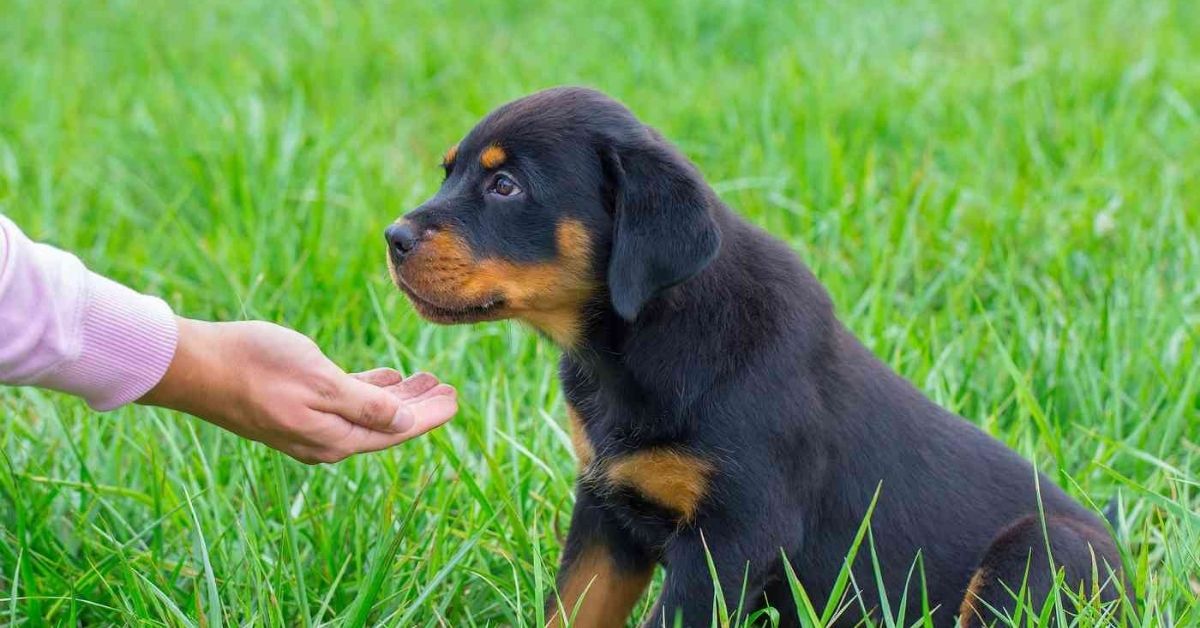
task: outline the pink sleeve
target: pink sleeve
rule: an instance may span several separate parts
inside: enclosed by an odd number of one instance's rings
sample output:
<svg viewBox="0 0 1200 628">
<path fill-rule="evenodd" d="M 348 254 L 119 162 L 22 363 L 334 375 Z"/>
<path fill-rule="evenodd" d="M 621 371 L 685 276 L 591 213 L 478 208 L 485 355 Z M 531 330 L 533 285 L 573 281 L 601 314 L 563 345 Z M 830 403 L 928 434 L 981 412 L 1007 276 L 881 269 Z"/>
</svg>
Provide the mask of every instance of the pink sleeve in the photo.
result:
<svg viewBox="0 0 1200 628">
<path fill-rule="evenodd" d="M 59 249 L 30 241 L 10 220 L 0 214 L 0 384 L 36 386 L 58 390 L 82 397 L 96 410 L 110 410 L 140 398 L 162 378 L 174 354 L 178 330 L 169 306 L 160 299 L 143 295 L 87 270 L 79 259 Z"/>
</svg>

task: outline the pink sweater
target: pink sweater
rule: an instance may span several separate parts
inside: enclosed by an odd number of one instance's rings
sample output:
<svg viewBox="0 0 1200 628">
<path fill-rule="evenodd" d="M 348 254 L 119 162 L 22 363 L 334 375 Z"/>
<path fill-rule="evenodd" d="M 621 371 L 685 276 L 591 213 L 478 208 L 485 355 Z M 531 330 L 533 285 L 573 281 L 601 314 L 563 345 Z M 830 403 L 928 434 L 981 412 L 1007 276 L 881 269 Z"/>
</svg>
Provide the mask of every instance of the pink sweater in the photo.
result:
<svg viewBox="0 0 1200 628">
<path fill-rule="evenodd" d="M 160 381 L 174 355 L 178 331 L 172 311 L 163 300 L 140 294 L 87 270 L 77 257 L 55 248 L 30 241 L 13 222 L 0 214 L 0 384 L 29 385 L 59 390 L 82 397 L 96 410 L 110 410 L 140 398 Z"/>
</svg>

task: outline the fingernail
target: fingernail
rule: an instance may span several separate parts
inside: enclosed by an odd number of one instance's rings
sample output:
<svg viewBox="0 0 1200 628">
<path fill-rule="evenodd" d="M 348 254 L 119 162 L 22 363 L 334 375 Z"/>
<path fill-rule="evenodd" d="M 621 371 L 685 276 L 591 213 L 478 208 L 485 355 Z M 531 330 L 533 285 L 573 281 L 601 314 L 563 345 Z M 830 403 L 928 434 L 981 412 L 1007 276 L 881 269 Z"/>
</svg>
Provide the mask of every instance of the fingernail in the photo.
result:
<svg viewBox="0 0 1200 628">
<path fill-rule="evenodd" d="M 415 425 L 415 419 L 412 412 L 405 406 L 401 405 L 397 410 L 392 420 L 390 427 L 394 433 L 403 433 L 409 431 Z"/>
</svg>

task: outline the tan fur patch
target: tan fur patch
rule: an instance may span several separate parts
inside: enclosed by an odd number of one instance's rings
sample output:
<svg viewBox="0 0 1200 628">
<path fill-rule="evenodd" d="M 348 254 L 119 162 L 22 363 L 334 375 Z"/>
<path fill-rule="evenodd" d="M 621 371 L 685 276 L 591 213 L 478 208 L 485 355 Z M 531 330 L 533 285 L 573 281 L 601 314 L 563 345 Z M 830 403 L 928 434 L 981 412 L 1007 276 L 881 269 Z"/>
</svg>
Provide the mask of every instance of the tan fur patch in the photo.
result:
<svg viewBox="0 0 1200 628">
<path fill-rule="evenodd" d="M 592 463 L 595 458 L 595 451 L 588 437 L 580 413 L 572 406 L 568 405 L 568 414 L 570 426 L 571 439 L 576 458 L 580 467 L 586 467 Z"/>
<path fill-rule="evenodd" d="M 972 622 L 980 618 L 978 611 L 976 607 L 976 602 L 979 598 L 980 593 L 986 582 L 986 571 L 982 568 L 975 571 L 970 581 L 965 595 L 960 606 L 959 613 L 959 626 L 962 628 L 967 628 L 972 625 Z"/>
<path fill-rule="evenodd" d="M 443 166 L 449 166 L 453 164 L 456 158 L 458 150 L 458 144 L 454 144 L 446 150 L 441 161 Z"/>
<path fill-rule="evenodd" d="M 580 310 L 596 288 L 590 277 L 590 248 L 587 230 L 579 221 L 563 220 L 557 227 L 558 258 L 554 261 L 524 264 L 493 258 L 475 260 L 466 242 L 456 234 L 445 230 L 433 233 L 400 270 L 404 282 L 424 299 L 444 308 L 465 308 L 502 298 L 506 306 L 495 313 L 493 319 L 516 317 L 528 322 L 545 333 L 561 346 L 573 346 L 580 331 Z"/>
<path fill-rule="evenodd" d="M 483 150 L 480 156 L 480 162 L 483 167 L 487 169 L 493 169 L 498 167 L 506 161 L 507 157 L 506 151 L 496 144 L 492 144 Z"/>
<path fill-rule="evenodd" d="M 683 522 L 691 520 L 706 494 L 709 478 L 714 470 L 712 464 L 702 458 L 673 449 L 659 448 L 637 452 L 614 461 L 605 472 L 609 482 L 615 485 L 632 487 L 649 500 L 681 513 Z"/>
<path fill-rule="evenodd" d="M 559 592 L 559 601 L 565 613 L 565 618 L 556 605 L 546 625 L 550 627 L 566 627 L 573 612 L 575 617 L 569 624 L 574 628 L 609 628 L 623 626 L 634 606 L 648 585 L 653 574 L 652 568 L 640 572 L 624 573 L 618 570 L 608 552 L 600 547 L 585 549 L 576 560 L 567 566 Z"/>
</svg>

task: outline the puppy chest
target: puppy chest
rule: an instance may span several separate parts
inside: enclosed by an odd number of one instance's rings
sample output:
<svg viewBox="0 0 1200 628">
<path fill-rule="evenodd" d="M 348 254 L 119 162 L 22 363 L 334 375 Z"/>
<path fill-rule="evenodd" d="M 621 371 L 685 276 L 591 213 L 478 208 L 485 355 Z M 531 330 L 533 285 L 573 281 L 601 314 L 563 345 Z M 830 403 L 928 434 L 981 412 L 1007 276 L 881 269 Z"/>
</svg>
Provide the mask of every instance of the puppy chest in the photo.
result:
<svg viewBox="0 0 1200 628">
<path fill-rule="evenodd" d="M 580 468 L 579 482 L 606 501 L 635 508 L 639 499 L 671 515 L 679 525 L 690 522 L 707 499 L 715 470 L 713 463 L 701 455 L 679 446 L 662 446 L 610 453 L 604 450 L 598 451 L 586 431 L 578 414 L 573 409 L 570 413 L 572 442 Z M 630 494 L 638 499 L 620 499 Z"/>
</svg>

